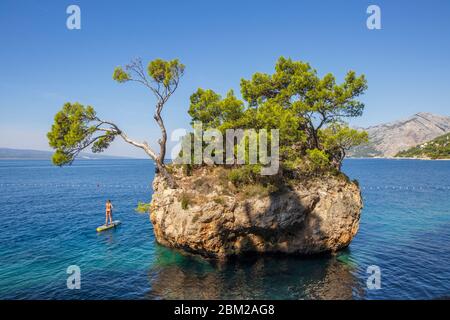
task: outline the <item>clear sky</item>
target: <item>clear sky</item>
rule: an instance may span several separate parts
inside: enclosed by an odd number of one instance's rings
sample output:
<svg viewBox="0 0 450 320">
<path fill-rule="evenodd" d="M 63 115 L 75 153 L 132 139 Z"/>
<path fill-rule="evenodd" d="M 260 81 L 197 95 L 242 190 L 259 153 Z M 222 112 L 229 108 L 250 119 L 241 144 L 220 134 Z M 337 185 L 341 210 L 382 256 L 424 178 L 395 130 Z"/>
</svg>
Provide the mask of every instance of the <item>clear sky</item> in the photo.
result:
<svg viewBox="0 0 450 320">
<path fill-rule="evenodd" d="M 133 83 L 117 84 L 111 79 L 114 67 L 125 64 L 135 57 L 142 57 L 144 62 L 157 58 L 171 59 L 178 58 L 186 65 L 186 73 L 178 90 L 166 106 L 164 116 L 169 130 L 190 127 L 187 112 L 190 96 L 198 87 L 210 88 L 224 95 L 230 87 L 239 93 L 239 82 L 242 77 L 249 78 L 253 72 L 272 72 L 275 61 L 279 56 L 308 61 L 322 74 L 332 71 L 340 81 L 347 70 L 352 69 L 367 76 L 369 88 L 362 100 L 367 104 L 364 115 L 350 124 L 366 126 L 407 117 L 421 111 L 450 116 L 450 0 L 373 1 L 355 0 L 315 1 L 229 1 L 132 1 L 74 1 L 42 1 L 0 0 L 0 147 L 48 149 L 45 135 L 51 125 L 54 115 L 66 101 L 93 105 L 102 118 L 114 120 L 133 138 L 147 140 L 153 144 L 160 133 L 152 117 L 154 98 L 143 88 Z M 370 30 L 366 28 L 367 8 L 371 3 L 381 7 L 382 30 Z M 71 3 L 81 7 L 81 30 L 68 30 L 66 26 L 66 9 Z M 145 156 L 142 152 L 122 143 L 115 143 L 107 154 Z"/>
</svg>

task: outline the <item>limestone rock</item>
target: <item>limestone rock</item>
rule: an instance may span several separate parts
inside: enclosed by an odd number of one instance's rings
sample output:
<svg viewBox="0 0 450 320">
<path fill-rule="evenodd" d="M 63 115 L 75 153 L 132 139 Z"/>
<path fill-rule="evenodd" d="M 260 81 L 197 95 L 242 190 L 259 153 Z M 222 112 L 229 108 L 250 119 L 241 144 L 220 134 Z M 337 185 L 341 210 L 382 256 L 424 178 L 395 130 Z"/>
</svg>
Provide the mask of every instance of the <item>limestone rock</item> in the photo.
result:
<svg viewBox="0 0 450 320">
<path fill-rule="evenodd" d="M 176 248 L 210 257 L 221 258 L 248 253 L 314 254 L 326 252 L 334 252 L 348 246 L 358 230 L 362 203 L 359 187 L 354 183 L 341 178 L 331 177 L 323 180 L 309 181 L 303 185 L 301 183 L 268 195 L 257 195 L 243 199 L 227 191 L 227 187 L 217 183 L 217 178 L 207 170 L 201 175 L 177 177 L 179 189 L 169 189 L 161 177 L 156 176 L 153 185 L 154 192 L 150 209 L 155 236 L 159 243 L 169 247 Z"/>
</svg>

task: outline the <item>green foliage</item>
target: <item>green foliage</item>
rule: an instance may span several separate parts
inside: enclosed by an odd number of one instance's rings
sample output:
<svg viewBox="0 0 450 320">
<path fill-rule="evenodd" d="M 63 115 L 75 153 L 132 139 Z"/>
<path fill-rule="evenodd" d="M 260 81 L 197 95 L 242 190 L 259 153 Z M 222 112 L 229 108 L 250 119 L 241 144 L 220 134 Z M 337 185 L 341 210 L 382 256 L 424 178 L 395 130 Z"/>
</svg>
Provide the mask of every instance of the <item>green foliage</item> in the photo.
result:
<svg viewBox="0 0 450 320">
<path fill-rule="evenodd" d="M 325 171 L 329 168 L 330 164 L 329 154 L 328 156 L 324 151 L 317 149 L 310 149 L 312 150 L 307 150 L 308 168 L 309 172 L 319 173 Z"/>
<path fill-rule="evenodd" d="M 179 76 L 184 73 L 185 66 L 176 59 L 170 61 L 166 61 L 161 59 L 155 59 L 149 63 L 147 68 L 148 74 L 154 81 L 158 83 L 162 83 L 165 87 L 169 87 L 170 85 L 174 84 L 174 81 L 178 81 Z"/>
<path fill-rule="evenodd" d="M 191 198 L 187 195 L 189 194 L 183 193 L 181 196 L 181 207 L 183 210 L 187 210 L 191 202 L 190 199 Z"/>
<path fill-rule="evenodd" d="M 364 131 L 361 131 L 351 128 L 346 125 L 337 124 L 333 124 L 320 132 L 321 136 L 322 143 L 325 150 L 331 150 L 335 148 L 346 149 L 368 142 L 368 133 Z"/>
<path fill-rule="evenodd" d="M 113 79 L 120 83 L 132 81 L 143 85 L 156 97 L 156 102 L 153 117 L 160 129 L 162 135 L 158 141 L 159 147 L 159 154 L 145 142 L 140 143 L 131 139 L 112 122 L 102 120 L 97 117 L 93 108 L 89 106 L 85 107 L 79 103 L 72 104 L 68 103 L 56 114 L 51 131 L 47 134 L 50 146 L 54 148 L 55 152 L 52 158 L 53 163 L 60 166 L 72 163 L 76 156 L 84 149 L 91 146 L 93 153 L 101 152 L 108 148 L 118 134 L 125 142 L 142 149 L 155 161 L 158 172 L 163 176 L 170 188 L 176 188 L 177 184 L 167 169 L 164 162 L 166 153 L 167 132 L 162 115 L 163 108 L 170 97 L 175 91 L 184 72 L 185 66 L 176 59 L 169 61 L 157 59 L 149 63 L 147 69 L 148 77 L 140 59 L 136 59 L 123 68 L 119 66 L 114 69 Z"/>
<path fill-rule="evenodd" d="M 199 89 L 191 96 L 189 112 L 193 121 L 202 121 L 204 128 L 217 128 L 223 132 L 227 129 L 267 129 L 279 129 L 281 161 L 284 167 L 291 170 L 307 167 L 306 163 L 326 167 L 324 163 L 326 158 L 328 167 L 339 169 L 348 149 L 367 141 L 367 134 L 350 128 L 344 124 L 344 119 L 361 116 L 365 105 L 357 99 L 368 88 L 364 75 L 358 76 L 353 70 L 347 73 L 342 83 L 338 83 L 331 73 L 322 77 L 307 63 L 282 57 L 277 60 L 274 74 L 256 73 L 249 80 L 241 79 L 241 92 L 243 101 L 239 100 L 231 90 L 224 99 L 212 90 Z M 242 172 L 234 171 L 230 175 L 230 180 L 238 184 L 247 179 Z"/>
<path fill-rule="evenodd" d="M 238 185 L 242 183 L 244 183 L 249 180 L 248 177 L 244 176 L 242 170 L 238 169 L 233 169 L 229 172 L 228 177 L 229 181 L 233 183 L 234 185 Z"/>
<path fill-rule="evenodd" d="M 303 130 L 307 136 L 307 145 L 311 148 L 320 148 L 320 143 L 318 135 L 320 129 L 329 124 L 340 122 L 343 118 L 356 117 L 361 115 L 364 108 L 364 104 L 355 99 L 367 89 L 366 81 L 364 76 L 357 77 L 354 71 L 348 71 L 343 84 L 337 84 L 335 78 L 332 74 L 326 74 L 322 79 L 318 76 L 316 71 L 307 63 L 292 60 L 281 57 L 276 64 L 274 75 L 270 75 L 258 73 L 253 76 L 251 80 L 241 80 L 241 93 L 250 106 L 259 108 L 263 105 L 269 103 L 280 105 L 284 109 L 299 117 L 297 130 Z"/>
<path fill-rule="evenodd" d="M 256 182 L 260 176 L 260 166 L 258 165 L 246 165 L 231 170 L 228 174 L 228 180 L 234 184 L 236 186 L 252 183 Z"/>
<path fill-rule="evenodd" d="M 315 116 L 319 122 L 318 126 L 338 120 L 343 117 L 353 117 L 362 115 L 364 104 L 354 99 L 368 89 L 364 76 L 357 77 L 354 71 L 348 72 L 343 83 L 338 85 L 333 74 L 327 74 L 321 79 L 308 63 L 293 60 L 280 57 L 275 67 L 275 73 L 272 75 L 257 73 L 249 80 L 241 80 L 241 90 L 243 98 L 253 107 L 259 106 L 264 103 L 270 101 L 281 105 L 285 108 L 291 108 L 307 119 L 312 121 Z"/>
<path fill-rule="evenodd" d="M 221 113 L 220 105 L 221 98 L 219 94 L 217 94 L 212 90 L 204 90 L 199 88 L 195 93 L 191 95 L 190 100 L 190 106 L 188 112 L 192 118 L 192 123 L 195 121 L 202 121 L 204 128 L 218 128 L 221 124 L 219 117 Z"/>
<path fill-rule="evenodd" d="M 368 133 L 364 131 L 360 131 L 338 123 L 335 123 L 320 131 L 319 134 L 320 140 L 322 145 L 322 149 L 328 153 L 335 164 L 337 164 L 337 168 L 340 169 L 340 165 L 342 162 L 346 154 L 346 150 L 350 149 L 352 147 L 360 145 L 368 142 Z"/>
<path fill-rule="evenodd" d="M 116 136 L 116 134 L 112 132 L 108 132 L 103 136 L 99 137 L 98 140 L 95 141 L 92 146 L 92 152 L 97 153 L 103 152 L 106 148 L 107 149 L 114 140 Z"/>
<path fill-rule="evenodd" d="M 450 133 L 443 135 L 438 137 L 430 141 L 409 149 L 404 151 L 399 152 L 396 157 L 423 158 L 436 159 L 450 159 Z"/>
<path fill-rule="evenodd" d="M 303 119 L 297 115 L 295 113 L 292 109 L 285 109 L 282 105 L 271 102 L 267 102 L 259 107 L 256 112 L 256 119 L 251 122 L 256 122 L 258 128 L 267 129 L 265 130 L 277 129 L 279 130 L 280 138 L 280 146 L 291 146 L 295 143 L 305 141 L 306 137 L 305 132 L 299 129 L 302 125 Z"/>
<path fill-rule="evenodd" d="M 153 81 L 167 88 L 179 85 L 178 84 L 179 78 L 183 75 L 185 67 L 184 65 L 180 63 L 178 59 L 168 61 L 160 59 L 156 59 L 148 63 L 147 69 L 147 73 Z M 140 82 L 147 86 L 151 86 L 146 78 L 144 72 L 140 59 L 139 59 L 124 67 L 126 70 L 125 72 L 122 67 L 116 67 L 113 74 L 113 79 L 121 83 L 132 80 Z M 132 78 L 132 73 L 137 74 L 137 78 Z"/>
<path fill-rule="evenodd" d="M 367 141 L 367 134 L 350 128 L 344 124 L 344 119 L 361 116 L 365 105 L 357 99 L 368 88 L 364 75 L 358 76 L 353 70 L 347 73 L 342 83 L 337 83 L 335 78 L 331 73 L 321 77 L 308 63 L 279 57 L 273 74 L 255 73 L 249 80 L 241 79 L 241 101 L 231 89 L 224 98 L 210 89 L 199 89 L 190 96 L 189 114 L 192 118 L 192 122 L 201 121 L 204 129 L 215 128 L 224 133 L 228 129 L 274 129 L 278 129 L 280 134 L 281 166 L 288 171 L 304 170 L 308 172 L 326 171 L 331 168 L 339 169 L 346 152 L 349 148 Z M 114 124 L 98 120 L 93 107 L 67 103 L 56 115 L 52 129 L 48 134 L 49 143 L 56 151 L 53 157 L 53 162 L 58 165 L 70 164 L 79 152 L 85 148 L 91 147 L 93 152 L 101 152 L 110 146 L 117 135 L 125 136 Z M 144 68 L 141 61 L 138 59 L 123 67 L 114 68 L 113 79 L 119 82 L 136 81 L 142 83 L 153 92 L 157 99 L 155 118 L 160 126 L 165 127 L 160 114 L 164 104 L 177 87 L 185 68 L 177 59 L 168 61 L 160 59 L 153 60 Z M 229 172 L 228 178 L 234 185 L 251 184 L 260 179 L 259 174 L 260 166 L 246 165 L 235 167 Z M 192 173 L 192 167 L 182 167 L 186 174 Z M 165 146 L 166 135 L 163 135 L 161 144 Z M 161 155 L 164 159 L 165 148 L 161 147 Z M 101 126 L 108 123 L 107 128 Z"/>
<path fill-rule="evenodd" d="M 73 157 L 69 156 L 70 155 L 63 152 L 64 151 L 57 150 L 52 156 L 52 163 L 56 165 L 62 166 L 62 165 L 70 163 L 73 161 Z"/>
<path fill-rule="evenodd" d="M 113 141 L 114 137 L 117 132 L 110 131 L 97 136 L 93 135 L 98 131 L 97 118 L 94 109 L 90 106 L 84 106 L 78 103 L 66 103 L 60 111 L 55 115 L 53 124 L 51 130 L 47 135 L 50 146 L 56 150 L 52 159 L 53 163 L 60 166 L 71 163 L 80 151 L 92 145 L 92 152 L 99 152 L 106 148 Z"/>
<path fill-rule="evenodd" d="M 225 129 L 233 127 L 233 123 L 238 120 L 241 119 L 243 111 L 243 102 L 237 99 L 232 90 L 228 91 L 226 98 L 222 99 L 220 95 L 209 89 L 205 90 L 199 88 L 190 98 L 190 105 L 188 113 L 192 116 L 192 123 L 195 121 L 199 121 L 203 123 L 203 127 L 206 129 L 210 128 Z"/>
<path fill-rule="evenodd" d="M 113 73 L 113 79 L 120 83 L 122 83 L 130 80 L 130 75 L 121 68 L 123 67 L 116 67 Z"/>
<path fill-rule="evenodd" d="M 282 163 L 282 165 L 283 171 L 287 172 L 291 172 L 298 171 L 303 169 L 305 165 L 305 157 L 300 157 L 295 155 L 291 155 L 287 157 L 284 158 L 286 158 Z"/>
<path fill-rule="evenodd" d="M 135 209 L 136 212 L 141 213 L 149 213 L 150 211 L 150 203 L 146 203 L 142 202 L 139 201 L 137 207 Z"/>
</svg>

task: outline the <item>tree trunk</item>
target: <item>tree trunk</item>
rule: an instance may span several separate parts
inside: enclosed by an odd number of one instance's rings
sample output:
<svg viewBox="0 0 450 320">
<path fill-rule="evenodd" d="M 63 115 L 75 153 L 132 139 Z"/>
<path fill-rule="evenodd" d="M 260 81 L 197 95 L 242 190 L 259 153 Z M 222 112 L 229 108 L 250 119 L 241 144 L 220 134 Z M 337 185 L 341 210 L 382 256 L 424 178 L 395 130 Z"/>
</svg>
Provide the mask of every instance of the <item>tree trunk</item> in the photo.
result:
<svg viewBox="0 0 450 320">
<path fill-rule="evenodd" d="M 159 160 L 157 160 L 155 161 L 156 165 L 156 173 L 160 173 L 164 178 L 168 184 L 170 188 L 175 189 L 178 187 L 176 182 L 172 175 L 167 171 L 167 169 L 164 164 L 159 162 Z"/>
<path fill-rule="evenodd" d="M 127 135 L 120 130 L 116 125 L 112 124 L 116 129 L 118 133 L 126 142 L 142 149 L 149 155 L 149 157 L 155 161 L 157 173 L 161 173 L 167 182 L 170 188 L 177 189 L 177 184 L 172 176 L 167 170 L 161 158 L 161 154 L 158 156 L 151 148 L 146 142 L 142 143 L 139 143 L 130 139 Z M 164 147 L 160 150 L 165 153 L 165 142 Z"/>
<path fill-rule="evenodd" d="M 345 150 L 341 150 L 339 155 L 336 156 L 334 163 L 333 163 L 336 169 L 341 172 L 342 166 L 342 164 L 345 158 L 346 154 Z"/>
<path fill-rule="evenodd" d="M 174 189 L 178 187 L 173 177 L 167 170 L 164 164 L 166 150 L 167 134 L 166 130 L 161 114 L 162 108 L 164 103 L 160 101 L 157 105 L 155 115 L 154 113 L 154 118 L 158 124 L 160 128 L 161 132 L 161 139 L 157 140 L 160 146 L 160 151 L 159 155 L 155 160 L 157 167 L 158 172 L 161 173 L 167 182 L 170 188 Z"/>
<path fill-rule="evenodd" d="M 156 111 L 154 115 L 154 118 L 158 124 L 160 128 L 161 132 L 161 138 L 158 142 L 160 146 L 160 148 L 159 161 L 162 165 L 164 162 L 166 151 L 167 134 L 166 130 L 161 114 L 163 103 L 159 102 L 156 108 Z"/>
</svg>

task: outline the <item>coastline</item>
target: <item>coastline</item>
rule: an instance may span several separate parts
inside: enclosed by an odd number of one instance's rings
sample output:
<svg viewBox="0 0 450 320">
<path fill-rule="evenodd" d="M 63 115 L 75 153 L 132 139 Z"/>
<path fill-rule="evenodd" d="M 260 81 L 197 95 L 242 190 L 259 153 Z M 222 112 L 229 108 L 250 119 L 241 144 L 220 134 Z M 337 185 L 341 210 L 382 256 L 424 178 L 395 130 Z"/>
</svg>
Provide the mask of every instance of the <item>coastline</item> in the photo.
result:
<svg viewBox="0 0 450 320">
<path fill-rule="evenodd" d="M 344 159 L 361 160 L 371 160 L 375 159 L 386 160 L 412 160 L 433 161 L 450 161 L 450 158 L 442 158 L 436 159 L 426 158 L 404 157 L 347 157 Z M 109 160 L 150 160 L 145 158 L 128 158 L 122 157 L 124 158 L 84 158 L 76 159 L 76 161 L 88 161 Z M 47 161 L 51 162 L 51 159 L 33 158 L 0 158 L 0 161 Z"/>
<path fill-rule="evenodd" d="M 407 157 L 348 157 L 345 159 L 357 159 L 366 160 L 375 159 L 394 160 L 412 160 L 431 161 L 450 161 L 450 158 L 443 158 L 435 159 L 427 158 Z"/>
</svg>

